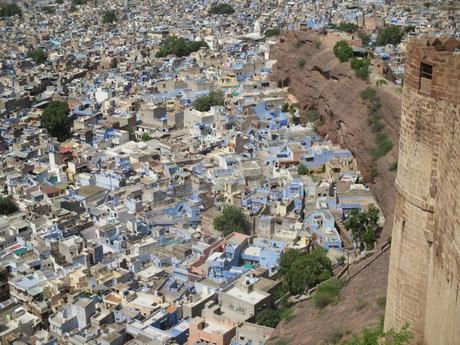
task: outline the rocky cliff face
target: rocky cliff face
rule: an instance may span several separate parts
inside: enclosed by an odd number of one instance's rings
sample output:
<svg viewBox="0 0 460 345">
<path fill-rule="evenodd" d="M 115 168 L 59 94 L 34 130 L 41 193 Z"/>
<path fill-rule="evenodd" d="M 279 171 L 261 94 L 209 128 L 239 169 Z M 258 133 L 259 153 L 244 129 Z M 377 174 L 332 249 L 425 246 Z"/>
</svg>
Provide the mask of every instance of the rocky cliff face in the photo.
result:
<svg viewBox="0 0 460 345">
<path fill-rule="evenodd" d="M 397 152 L 399 132 L 400 110 L 400 94 L 392 85 L 386 85 L 376 86 L 375 79 L 381 79 L 372 76 L 367 83 L 355 77 L 349 63 L 340 63 L 333 54 L 332 48 L 337 38 L 330 36 L 320 35 L 314 32 L 291 32 L 281 38 L 279 45 L 275 46 L 271 53 L 272 57 L 277 60 L 272 77 L 280 85 L 289 87 L 289 91 L 297 98 L 300 109 L 315 109 L 325 118 L 325 124 L 318 129 L 321 134 L 336 143 L 340 143 L 352 151 L 358 162 L 361 171 L 365 178 L 369 180 L 372 169 L 377 168 L 379 175 L 371 185 L 379 205 L 383 208 L 387 220 L 384 235 L 390 234 L 393 210 L 395 172 L 389 171 L 390 166 L 397 161 Z M 385 131 L 394 145 L 393 149 L 384 157 L 376 161 L 372 160 L 371 151 L 375 144 L 375 136 L 369 124 L 369 117 L 366 102 L 361 100 L 360 92 L 370 86 L 375 89 L 382 100 L 381 119 L 385 126 Z"/>
<path fill-rule="evenodd" d="M 371 180 L 371 171 L 376 168 L 380 174 L 371 183 L 372 191 L 386 218 L 385 226 L 380 239 L 385 240 L 391 233 L 393 218 L 395 191 L 394 183 L 396 172 L 389 169 L 397 160 L 401 97 L 398 89 L 391 84 L 376 86 L 376 80 L 382 79 L 371 75 L 369 82 L 365 82 L 355 77 L 349 63 L 339 63 L 331 50 L 338 38 L 331 36 L 325 36 L 312 32 L 289 32 L 272 51 L 272 58 L 277 59 L 272 78 L 282 86 L 287 86 L 291 94 L 296 97 L 301 110 L 316 109 L 324 118 L 324 125 L 319 128 L 320 134 L 348 148 L 355 156 L 362 174 L 366 179 Z M 356 333 L 365 327 L 375 325 L 382 316 L 383 310 L 379 305 L 379 301 L 386 296 L 388 273 L 389 255 L 387 251 L 343 288 L 340 295 L 340 302 L 336 305 L 331 305 L 322 310 L 315 309 L 310 301 L 303 302 L 295 306 L 293 320 L 281 322 L 277 327 L 272 344 L 281 339 L 291 344 L 329 344 L 332 338 L 345 334 Z M 371 150 L 375 147 L 375 134 L 370 127 L 367 103 L 361 99 L 360 92 L 368 87 L 374 88 L 381 100 L 382 106 L 380 114 L 386 133 L 394 145 L 393 149 L 377 161 L 372 160 Z M 358 271 L 359 267 L 352 269 Z"/>
</svg>

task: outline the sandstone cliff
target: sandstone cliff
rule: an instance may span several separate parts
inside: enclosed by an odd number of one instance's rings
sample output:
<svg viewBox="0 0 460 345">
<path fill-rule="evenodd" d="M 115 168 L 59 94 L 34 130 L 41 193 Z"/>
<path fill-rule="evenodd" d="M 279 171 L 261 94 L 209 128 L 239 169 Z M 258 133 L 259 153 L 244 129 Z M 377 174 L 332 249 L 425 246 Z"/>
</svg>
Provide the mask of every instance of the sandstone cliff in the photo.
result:
<svg viewBox="0 0 460 345">
<path fill-rule="evenodd" d="M 398 88 L 389 84 L 377 87 L 375 81 L 380 78 L 372 75 L 367 83 L 355 77 L 348 63 L 340 63 L 335 57 L 331 49 L 338 39 L 332 35 L 326 36 L 313 32 L 290 32 L 281 38 L 280 43 L 274 47 L 271 53 L 273 58 L 277 60 L 272 77 L 281 86 L 287 86 L 298 102 L 300 109 L 315 109 L 324 117 L 325 123 L 319 130 L 320 134 L 350 149 L 358 161 L 359 167 L 365 178 L 369 180 L 372 169 L 377 168 L 380 175 L 371 183 L 372 190 L 379 205 L 383 210 L 386 220 L 381 239 L 386 239 L 391 233 L 393 217 L 395 190 L 394 183 L 396 172 L 388 170 L 392 164 L 397 161 L 401 98 Z M 301 303 L 294 308 L 295 318 L 288 322 L 284 321 L 279 324 L 275 333 L 275 339 L 281 339 L 292 344 L 313 344 L 328 343 L 327 339 L 339 333 L 358 333 L 362 328 L 377 324 L 384 311 L 378 305 L 378 301 L 386 295 L 388 273 L 389 253 L 387 252 L 342 289 L 340 303 L 320 311 L 314 308 L 310 301 Z M 373 161 L 371 151 L 375 146 L 375 136 L 369 124 L 369 117 L 366 103 L 361 100 L 360 92 L 368 87 L 374 88 L 382 101 L 381 120 L 385 126 L 385 131 L 394 145 L 393 149 L 378 161 Z M 298 63 L 302 59 L 306 63 Z"/>
</svg>

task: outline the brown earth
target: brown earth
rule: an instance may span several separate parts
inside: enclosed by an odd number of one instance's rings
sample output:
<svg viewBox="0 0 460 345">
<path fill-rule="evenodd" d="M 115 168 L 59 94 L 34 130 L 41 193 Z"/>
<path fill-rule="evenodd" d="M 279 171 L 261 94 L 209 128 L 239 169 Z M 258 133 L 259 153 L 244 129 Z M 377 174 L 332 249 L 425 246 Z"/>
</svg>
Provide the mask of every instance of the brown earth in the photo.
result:
<svg viewBox="0 0 460 345">
<path fill-rule="evenodd" d="M 394 180 L 397 172 L 389 172 L 390 164 L 397 162 L 401 97 L 399 89 L 390 83 L 377 87 L 375 81 L 382 78 L 372 74 L 368 83 L 356 78 L 348 63 L 340 63 L 335 57 L 331 49 L 338 39 L 332 35 L 323 35 L 313 32 L 288 32 L 272 50 L 272 58 L 277 60 L 272 77 L 281 86 L 287 86 L 298 102 L 300 109 L 315 109 L 325 118 L 325 123 L 318 131 L 325 137 L 348 148 L 356 158 L 362 175 L 369 181 L 371 170 L 377 167 L 379 175 L 371 184 L 372 191 L 387 220 L 381 235 L 381 243 L 388 238 L 391 233 L 394 207 Z M 389 250 L 351 281 L 347 286 L 342 289 L 340 302 L 321 311 L 316 310 L 310 301 L 304 302 L 295 307 L 295 318 L 288 322 L 281 322 L 275 333 L 275 339 L 285 339 L 294 344 L 320 344 L 334 332 L 345 331 L 358 332 L 365 327 L 379 322 L 384 310 L 377 306 L 376 300 L 386 295 L 389 255 Z M 385 132 L 394 144 L 393 149 L 378 161 L 373 161 L 370 153 L 375 144 L 375 135 L 369 126 L 367 105 L 360 97 L 360 92 L 368 87 L 374 88 L 382 100 L 381 119 L 385 126 Z M 303 67 L 298 62 L 302 60 L 306 61 Z"/>
</svg>

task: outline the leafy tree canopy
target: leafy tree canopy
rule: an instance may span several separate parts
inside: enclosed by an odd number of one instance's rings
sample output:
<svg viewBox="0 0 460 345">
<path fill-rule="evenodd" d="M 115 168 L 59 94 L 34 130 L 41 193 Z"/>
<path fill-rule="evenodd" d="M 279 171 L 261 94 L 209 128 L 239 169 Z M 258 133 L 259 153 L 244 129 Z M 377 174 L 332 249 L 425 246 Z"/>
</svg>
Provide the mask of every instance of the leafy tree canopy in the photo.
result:
<svg viewBox="0 0 460 345">
<path fill-rule="evenodd" d="M 336 43 L 333 48 L 334 55 L 338 58 L 340 62 L 345 62 L 349 60 L 349 59 L 353 57 L 353 51 L 346 41 L 342 40 Z"/>
<path fill-rule="evenodd" d="M 72 0 L 72 4 L 77 5 L 85 5 L 87 2 L 87 0 Z"/>
<path fill-rule="evenodd" d="M 367 211 L 363 211 L 355 209 L 351 211 L 350 215 L 345 223 L 346 228 L 352 232 L 352 235 L 355 240 L 365 243 L 367 249 L 372 249 L 375 243 L 377 234 L 376 233 L 377 229 L 378 229 L 379 211 L 374 205 L 370 205 Z"/>
<path fill-rule="evenodd" d="M 51 136 L 56 137 L 59 141 L 63 141 L 67 139 L 70 135 L 70 131 L 72 123 L 72 120 L 69 116 L 70 110 L 68 105 L 66 102 L 58 101 L 52 101 L 45 109 L 41 117 L 41 125 L 46 128 L 48 132 Z"/>
<path fill-rule="evenodd" d="M 31 58 L 37 65 L 40 64 L 44 63 L 47 59 L 47 56 L 44 50 L 40 48 L 36 48 L 29 50 L 27 54 L 29 58 Z"/>
<path fill-rule="evenodd" d="M 291 294 L 296 295 L 304 292 L 306 288 L 310 288 L 323 281 L 329 279 L 332 275 L 332 265 L 330 259 L 327 257 L 324 249 L 319 247 L 308 253 L 293 249 L 288 250 L 281 256 L 279 273 L 282 277 L 283 283 L 287 288 Z"/>
<path fill-rule="evenodd" d="M 377 46 L 383 46 L 389 44 L 396 45 L 400 43 L 404 35 L 404 30 L 401 30 L 399 26 L 393 25 L 389 25 L 379 30 L 376 41 Z"/>
<path fill-rule="evenodd" d="M 115 12 L 111 10 L 108 10 L 103 13 L 102 20 L 104 24 L 108 24 L 116 22 L 117 18 Z"/>
<path fill-rule="evenodd" d="M 250 234 L 250 225 L 247 220 L 245 215 L 241 209 L 231 205 L 225 207 L 220 215 L 214 219 L 213 224 L 214 228 L 220 232 L 221 232 L 223 236 L 227 236 L 233 232 L 237 232 L 245 234 Z"/>
<path fill-rule="evenodd" d="M 160 49 L 155 56 L 160 58 L 172 54 L 176 55 L 177 57 L 181 57 L 190 55 L 190 53 L 198 51 L 202 47 L 209 47 L 204 41 L 193 41 L 172 35 L 168 37 L 161 41 L 160 45 Z"/>
<path fill-rule="evenodd" d="M 358 27 L 356 24 L 352 23 L 343 23 L 345 22 L 341 23 L 337 26 L 337 30 L 349 33 L 351 33 L 355 32 L 358 28 Z"/>
<path fill-rule="evenodd" d="M 196 99 L 193 105 L 196 110 L 204 112 L 205 111 L 209 111 L 212 106 L 224 106 L 225 102 L 225 96 L 223 92 L 223 91 L 218 90 L 220 91 L 211 91 L 208 95 L 200 97 Z"/>
<path fill-rule="evenodd" d="M 298 168 L 297 169 L 298 174 L 301 175 L 307 175 L 311 172 L 310 171 L 304 164 L 299 164 Z"/>
<path fill-rule="evenodd" d="M 211 14 L 215 14 L 226 15 L 233 14 L 235 11 L 232 5 L 231 5 L 227 3 L 216 3 L 211 6 L 210 11 Z"/>
<path fill-rule="evenodd" d="M 11 196 L 3 197 L 0 196 L 0 214 L 3 215 L 8 215 L 17 211 L 18 211 L 18 207 L 16 205 L 13 201 Z"/>
<path fill-rule="evenodd" d="M 11 17 L 17 15 L 22 16 L 22 11 L 20 7 L 17 4 L 13 3 L 5 3 L 7 4 L 3 4 L 0 8 L 0 17 Z"/>
</svg>

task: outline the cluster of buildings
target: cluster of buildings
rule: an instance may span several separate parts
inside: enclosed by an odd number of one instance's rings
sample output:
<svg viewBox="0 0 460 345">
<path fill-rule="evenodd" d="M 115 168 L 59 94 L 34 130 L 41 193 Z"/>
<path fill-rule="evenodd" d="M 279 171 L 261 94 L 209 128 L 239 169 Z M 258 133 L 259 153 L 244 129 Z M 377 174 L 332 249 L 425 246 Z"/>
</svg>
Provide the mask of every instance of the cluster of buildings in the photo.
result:
<svg viewBox="0 0 460 345">
<path fill-rule="evenodd" d="M 319 137 L 312 126 L 295 124 L 294 115 L 285 111 L 289 93 L 269 80 L 274 61 L 269 58 L 270 47 L 277 39 L 263 37 L 266 29 L 293 25 L 310 6 L 301 2 L 236 1 L 236 13 L 229 16 L 209 15 L 207 1 L 127 1 L 110 2 L 119 23 L 102 24 L 100 5 L 94 0 L 78 6 L 72 1 L 57 2 L 39 1 L 23 6 L 23 17 L 1 18 L 0 87 L 0 188 L 3 197 L 11 196 L 19 211 L 0 217 L 0 343 L 5 344 L 223 344 L 265 344 L 274 329 L 255 324 L 257 313 L 270 305 L 280 281 L 275 278 L 282 253 L 290 248 L 305 249 L 315 245 L 324 247 L 333 261 L 343 256 L 345 243 L 353 243 L 339 225 L 353 209 L 365 209 L 375 202 L 350 152 Z M 68 102 L 73 123 L 71 138 L 60 143 L 41 126 L 40 117 L 47 105 L 56 100 Z M 235 232 L 223 237 L 212 225 L 226 204 L 243 209 L 251 229 L 247 235 Z M 155 58 L 161 41 L 170 34 L 193 40 L 204 40 L 209 46 L 184 57 Z M 198 98 L 209 94 L 211 90 L 224 91 L 225 106 L 213 106 L 207 111 L 197 111 L 192 104 Z M 42 48 L 48 59 L 39 65 L 26 55 L 31 48 Z M 306 173 L 299 175 L 299 164 Z"/>
</svg>

